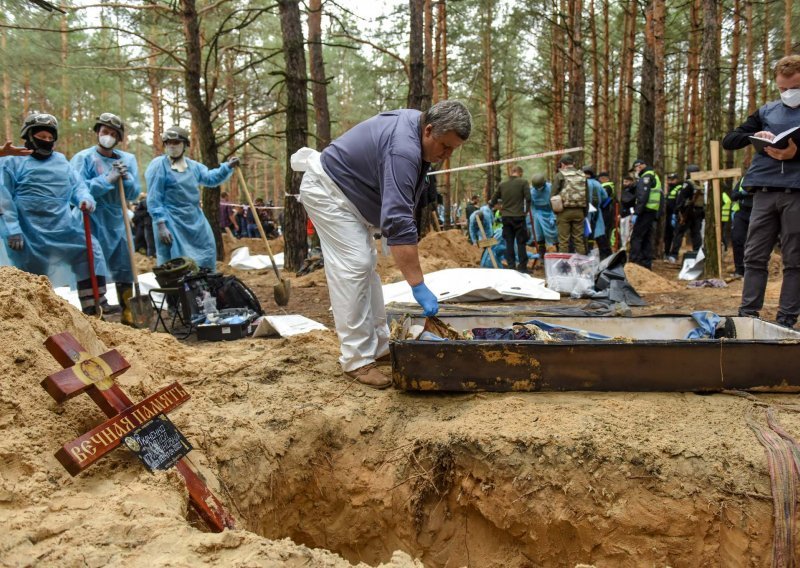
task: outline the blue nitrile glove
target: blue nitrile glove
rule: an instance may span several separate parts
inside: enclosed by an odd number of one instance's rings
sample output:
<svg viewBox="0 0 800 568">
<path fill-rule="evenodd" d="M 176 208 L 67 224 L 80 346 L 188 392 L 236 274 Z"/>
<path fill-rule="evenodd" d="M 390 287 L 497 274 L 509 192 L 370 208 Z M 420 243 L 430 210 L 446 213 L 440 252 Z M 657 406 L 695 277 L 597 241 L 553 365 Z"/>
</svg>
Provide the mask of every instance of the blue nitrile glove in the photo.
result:
<svg viewBox="0 0 800 568">
<path fill-rule="evenodd" d="M 673 229 L 676 228 L 677 224 L 677 215 L 675 214 L 674 213 L 671 217 L 671 225 Z"/>
<path fill-rule="evenodd" d="M 23 234 L 16 234 L 14 235 L 10 235 L 7 240 L 9 248 L 13 249 L 18 251 L 23 249 L 24 245 Z"/>
<path fill-rule="evenodd" d="M 632 224 L 635 224 L 637 219 L 637 214 L 636 216 L 635 214 L 631 216 L 631 220 Z"/>
<path fill-rule="evenodd" d="M 423 315 L 427 317 L 430 316 L 435 316 L 438 312 L 438 302 L 434 294 L 428 288 L 423 281 L 416 285 L 411 287 L 412 292 L 415 299 L 423 309 Z"/>
<path fill-rule="evenodd" d="M 239 166 L 240 162 L 239 158 L 235 157 L 231 157 L 226 163 L 231 168 L 235 168 Z"/>
</svg>

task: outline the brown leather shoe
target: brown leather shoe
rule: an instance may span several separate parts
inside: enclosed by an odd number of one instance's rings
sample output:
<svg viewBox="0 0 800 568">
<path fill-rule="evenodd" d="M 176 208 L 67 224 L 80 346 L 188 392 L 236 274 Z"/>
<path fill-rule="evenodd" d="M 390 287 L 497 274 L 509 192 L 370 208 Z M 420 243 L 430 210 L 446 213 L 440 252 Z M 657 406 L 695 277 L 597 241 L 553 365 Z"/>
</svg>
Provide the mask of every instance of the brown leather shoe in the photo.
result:
<svg viewBox="0 0 800 568">
<path fill-rule="evenodd" d="M 345 372 L 345 375 L 356 380 L 363 385 L 378 389 L 384 389 L 392 385 L 392 379 L 379 370 L 374 363 L 370 363 L 353 371 Z"/>
</svg>

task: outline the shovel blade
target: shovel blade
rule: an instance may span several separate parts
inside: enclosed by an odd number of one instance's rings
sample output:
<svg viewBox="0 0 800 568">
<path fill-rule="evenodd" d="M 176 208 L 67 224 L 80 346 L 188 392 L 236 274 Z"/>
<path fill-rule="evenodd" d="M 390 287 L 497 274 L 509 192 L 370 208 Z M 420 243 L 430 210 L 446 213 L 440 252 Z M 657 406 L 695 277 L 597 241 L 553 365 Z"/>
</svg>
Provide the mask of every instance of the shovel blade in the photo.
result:
<svg viewBox="0 0 800 568">
<path fill-rule="evenodd" d="M 148 297 L 144 296 L 132 296 L 128 301 L 128 306 L 130 309 L 132 317 L 132 326 L 141 329 L 149 328 L 152 322 L 154 311 L 151 303 Z"/>
<path fill-rule="evenodd" d="M 274 296 L 277 306 L 284 306 L 288 305 L 290 296 L 290 289 L 291 291 L 290 281 L 285 280 L 281 280 L 279 284 L 276 284 L 273 288 Z"/>
</svg>

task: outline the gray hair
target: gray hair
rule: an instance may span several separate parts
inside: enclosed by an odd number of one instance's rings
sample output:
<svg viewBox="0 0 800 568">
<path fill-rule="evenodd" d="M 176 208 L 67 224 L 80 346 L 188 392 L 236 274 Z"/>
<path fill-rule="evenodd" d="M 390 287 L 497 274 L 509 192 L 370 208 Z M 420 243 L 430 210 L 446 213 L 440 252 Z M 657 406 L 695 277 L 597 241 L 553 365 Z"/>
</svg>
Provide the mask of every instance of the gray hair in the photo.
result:
<svg viewBox="0 0 800 568">
<path fill-rule="evenodd" d="M 452 131 L 456 133 L 462 140 L 467 140 L 470 136 L 472 125 L 472 118 L 470 113 L 464 104 L 456 100 L 445 100 L 437 103 L 425 112 L 424 119 L 424 125 L 432 125 L 432 134 L 435 136 L 440 136 Z"/>
</svg>

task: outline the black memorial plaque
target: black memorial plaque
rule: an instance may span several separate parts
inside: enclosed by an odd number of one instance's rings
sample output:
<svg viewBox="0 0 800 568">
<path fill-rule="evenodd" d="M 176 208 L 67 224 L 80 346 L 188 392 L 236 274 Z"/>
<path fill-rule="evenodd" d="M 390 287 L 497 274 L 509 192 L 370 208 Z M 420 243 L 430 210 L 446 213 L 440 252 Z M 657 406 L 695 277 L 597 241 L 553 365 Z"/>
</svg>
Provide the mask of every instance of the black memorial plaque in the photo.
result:
<svg viewBox="0 0 800 568">
<path fill-rule="evenodd" d="M 193 449 L 186 439 L 165 414 L 158 414 L 123 438 L 124 443 L 142 462 L 151 471 L 169 469 Z"/>
</svg>

